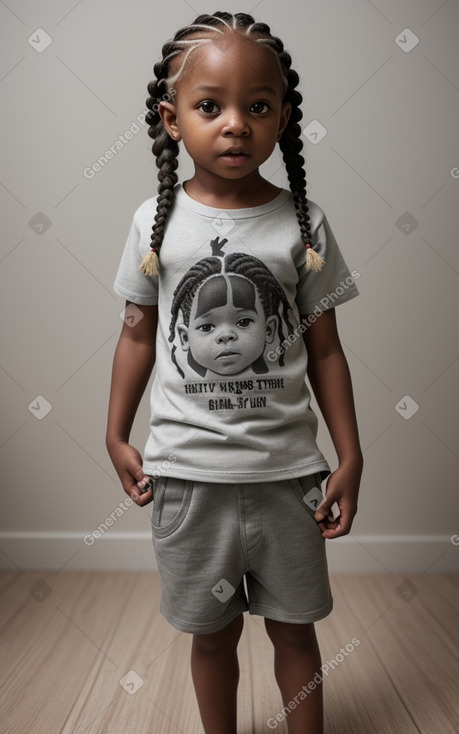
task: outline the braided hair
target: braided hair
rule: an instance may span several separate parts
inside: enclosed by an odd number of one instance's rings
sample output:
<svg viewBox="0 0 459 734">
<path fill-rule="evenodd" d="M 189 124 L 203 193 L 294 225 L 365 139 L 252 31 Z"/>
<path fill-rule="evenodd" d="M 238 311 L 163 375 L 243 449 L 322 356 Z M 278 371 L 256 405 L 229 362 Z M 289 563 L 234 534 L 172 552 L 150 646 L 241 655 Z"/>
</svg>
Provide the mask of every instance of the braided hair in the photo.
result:
<svg viewBox="0 0 459 734">
<path fill-rule="evenodd" d="M 175 289 L 171 308 L 172 318 L 170 324 L 168 341 L 174 344 L 177 321 L 181 311 L 185 325 L 189 326 L 192 306 L 195 296 L 203 284 L 211 278 L 221 275 L 242 277 L 251 282 L 258 292 L 265 317 L 268 318 L 273 315 L 278 317 L 277 335 L 281 344 L 285 341 L 283 326 L 283 321 L 287 328 L 287 336 L 293 335 L 294 327 L 289 318 L 290 305 L 282 289 L 273 274 L 262 261 L 251 255 L 236 252 L 228 254 L 222 258 L 213 256 L 202 259 L 194 264 L 182 278 Z M 268 371 L 262 359 L 252 365 L 253 370 L 259 373 Z M 184 374 L 177 362 L 175 354 L 177 348 L 173 345 L 171 358 L 182 378 Z M 278 361 L 280 366 L 284 365 L 283 354 Z"/>
<path fill-rule="evenodd" d="M 159 102 L 163 99 L 170 100 L 175 92 L 174 86 L 185 67 L 190 54 L 199 47 L 215 40 L 215 36 L 202 37 L 203 30 L 222 35 L 229 32 L 236 32 L 270 50 L 276 57 L 285 88 L 284 101 L 291 103 L 291 114 L 279 142 L 295 207 L 302 240 L 306 248 L 306 265 L 308 269 L 320 270 L 324 263 L 320 255 L 313 250 L 306 187 L 305 162 L 301 153 L 303 146 L 299 122 L 303 117 L 300 107 L 303 96 L 296 90 L 300 77 L 291 67 L 292 60 L 280 39 L 272 35 L 269 25 L 255 21 L 252 16 L 244 13 L 233 14 L 217 11 L 212 15 L 200 14 L 191 25 L 182 28 L 162 47 L 162 59 L 153 66 L 156 79 L 148 84 L 149 98 L 145 101 L 149 111 L 146 116 L 149 136 L 153 139 L 152 151 L 156 159 L 159 179 L 157 205 L 151 237 L 151 249 L 139 268 L 147 275 L 157 274 L 158 259 L 165 232 L 167 221 L 174 199 L 174 188 L 178 181 L 177 173 L 179 145 L 167 132 L 159 114 Z M 178 71 L 172 75 L 170 62 L 182 54 L 183 59 Z M 201 35 L 196 38 L 192 37 L 197 33 Z M 166 93 L 161 90 L 165 85 Z"/>
</svg>

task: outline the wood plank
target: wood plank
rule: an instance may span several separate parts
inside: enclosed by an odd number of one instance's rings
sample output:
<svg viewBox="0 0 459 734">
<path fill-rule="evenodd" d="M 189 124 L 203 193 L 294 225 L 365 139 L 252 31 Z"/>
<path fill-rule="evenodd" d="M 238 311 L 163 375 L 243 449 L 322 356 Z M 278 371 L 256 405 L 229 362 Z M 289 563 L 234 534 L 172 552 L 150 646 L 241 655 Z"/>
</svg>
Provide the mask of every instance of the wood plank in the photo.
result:
<svg viewBox="0 0 459 734">
<path fill-rule="evenodd" d="M 453 644 L 458 645 L 459 641 L 459 576 L 448 574 L 431 574 L 422 577 L 422 581 L 419 585 L 420 589 L 419 600 L 427 611 L 436 621 L 440 625 L 450 634 Z"/>
<path fill-rule="evenodd" d="M 450 582 L 440 579 L 433 584 L 428 576 L 410 576 L 406 578 L 395 575 L 385 576 L 381 575 L 363 579 L 359 577 L 339 577 L 335 580 L 343 595 L 347 592 L 347 603 L 355 616 L 364 625 L 364 635 L 386 673 L 420 734 L 454 734 L 459 728 L 457 699 L 459 672 L 459 653 L 448 628 L 438 623 L 424 605 L 429 604 L 437 609 L 446 607 L 440 596 L 435 598 L 432 590 Z"/>
<path fill-rule="evenodd" d="M 349 601 L 352 595 L 353 604 L 358 604 L 358 599 L 368 594 L 366 584 L 359 585 L 360 577 L 354 577 L 354 589 L 350 592 L 346 580 L 336 576 L 331 579 L 334 601 L 334 609 L 331 615 L 317 624 L 317 632 L 322 654 L 322 664 L 329 664 L 328 675 L 324 670 L 324 693 L 327 734 L 339 734 L 372 733 L 376 731 L 380 734 L 418 734 L 418 730 L 410 716 L 373 648 L 367 633 L 350 606 Z M 388 600 L 382 599 L 378 604 L 375 596 L 371 602 L 381 610 Z"/>
<path fill-rule="evenodd" d="M 17 734 L 19 721 L 22 731 L 32 731 L 37 734 L 59 731 L 70 707 L 82 685 L 82 680 L 90 678 L 104 657 L 94 644 L 58 608 L 60 588 L 68 583 L 68 575 L 57 579 L 42 578 L 53 591 L 41 600 L 29 596 L 22 611 L 16 615 L 9 626 L 8 635 L 2 635 L 2 689 L 4 693 L 0 714 L 4 734 Z M 82 591 L 87 585 L 87 575 L 73 581 Z"/>
<path fill-rule="evenodd" d="M 20 571 L 5 571 L 0 573 L 0 595 L 2 602 L 0 606 L 0 634 L 4 625 L 10 621 L 24 606 L 30 602 L 34 605 L 33 594 L 38 598 L 40 591 L 40 575 L 27 573 Z M 42 592 L 45 590 L 42 584 Z"/>
<path fill-rule="evenodd" d="M 159 579 L 156 573 L 97 573 L 64 571 L 57 574 L 10 572 L 0 574 L 2 609 L 0 682 L 4 693 L 0 707 L 3 734 L 32 731 L 36 734 L 123 734 L 203 734 L 190 673 L 191 636 L 173 629 L 159 613 Z M 336 609 L 316 626 L 324 664 L 330 664 L 324 687 L 327 734 L 452 734 L 459 730 L 459 716 L 457 708 L 459 577 L 450 575 L 401 576 L 391 575 L 336 576 L 331 579 Z M 266 721 L 283 707 L 273 671 L 273 650 L 261 617 L 245 615 L 245 625 L 239 648 L 241 675 L 238 697 L 240 734 L 261 734 L 268 731 Z M 274 730 L 279 734 L 287 734 L 286 721 Z"/>
<path fill-rule="evenodd" d="M 107 653 L 116 665 L 116 671 L 102 666 L 86 697 L 76 702 L 62 734 L 80 733 L 93 734 L 106 731 L 112 734 L 141 734 L 153 731 L 162 734 L 184 731 L 194 734 L 200 731 L 200 722 L 191 679 L 189 661 L 191 637 L 176 630 L 168 624 L 158 612 L 159 600 L 159 579 L 157 573 L 130 574 L 135 580 L 135 585 L 129 591 L 127 603 L 117 614 L 117 629 L 107 649 Z"/>
</svg>

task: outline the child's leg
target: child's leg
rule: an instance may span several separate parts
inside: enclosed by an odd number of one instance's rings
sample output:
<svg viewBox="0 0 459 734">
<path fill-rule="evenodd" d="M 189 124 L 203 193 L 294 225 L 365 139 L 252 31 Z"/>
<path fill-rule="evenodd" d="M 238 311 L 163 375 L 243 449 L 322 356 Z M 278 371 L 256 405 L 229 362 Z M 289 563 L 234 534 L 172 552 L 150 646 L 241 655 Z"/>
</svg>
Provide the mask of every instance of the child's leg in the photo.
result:
<svg viewBox="0 0 459 734">
<path fill-rule="evenodd" d="M 242 613 L 228 625 L 218 632 L 206 634 L 194 634 L 193 639 L 191 662 L 191 667 L 193 680 L 205 734 L 236 734 L 237 718 L 237 689 L 239 678 L 239 668 L 237 654 L 237 647 L 243 628 L 243 618 Z"/>
<path fill-rule="evenodd" d="M 279 622 L 266 618 L 265 623 L 267 632 L 274 646 L 275 654 L 275 673 L 277 682 L 281 691 L 284 707 L 288 706 L 289 702 L 294 702 L 295 706 L 289 707 L 289 712 L 287 719 L 289 734 L 323 734 L 323 713 L 322 686 L 320 682 L 312 691 L 307 690 L 307 697 L 301 700 L 298 695 L 314 678 L 316 673 L 320 673 L 321 658 L 313 624 L 292 624 Z"/>
</svg>

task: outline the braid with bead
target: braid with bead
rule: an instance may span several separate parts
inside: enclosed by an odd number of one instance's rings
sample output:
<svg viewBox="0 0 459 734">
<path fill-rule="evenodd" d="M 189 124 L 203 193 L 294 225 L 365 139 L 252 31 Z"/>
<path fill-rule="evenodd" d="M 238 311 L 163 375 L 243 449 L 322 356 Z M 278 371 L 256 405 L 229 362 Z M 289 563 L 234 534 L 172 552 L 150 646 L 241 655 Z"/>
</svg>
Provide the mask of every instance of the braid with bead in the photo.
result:
<svg viewBox="0 0 459 734">
<path fill-rule="evenodd" d="M 167 79 L 169 68 L 163 61 L 155 64 L 154 69 L 157 79 L 156 81 L 151 81 L 148 86 L 149 98 L 145 101 L 149 110 L 145 119 L 149 126 L 148 131 L 149 136 L 153 139 L 152 150 L 158 169 L 158 194 L 156 212 L 151 237 L 151 251 L 143 261 L 141 267 L 142 272 L 147 275 L 157 274 L 158 253 L 162 243 L 169 212 L 173 202 L 173 190 L 178 180 L 177 174 L 179 146 L 166 132 L 159 114 L 160 86 Z M 171 43 L 167 43 L 163 48 L 163 59 L 168 58 Z"/>
<path fill-rule="evenodd" d="M 156 212 L 151 237 L 151 250 L 139 267 L 145 275 L 156 275 L 160 250 L 174 197 L 174 189 L 178 180 L 177 174 L 179 146 L 169 135 L 163 125 L 159 112 L 159 102 L 163 99 L 171 100 L 170 93 L 161 95 L 163 85 L 172 92 L 174 83 L 179 79 L 191 52 L 214 39 L 200 37 L 194 40 L 189 37 L 207 30 L 221 34 L 228 32 L 241 32 L 275 54 L 286 89 L 283 101 L 291 104 L 290 118 L 279 141 L 300 228 L 301 238 L 306 248 L 306 265 L 308 269 L 320 270 L 323 265 L 321 256 L 313 250 L 306 188 L 305 161 L 301 154 L 303 146 L 299 121 L 303 118 L 300 106 L 303 97 L 296 89 L 299 82 L 298 74 L 291 67 L 291 57 L 284 49 L 282 41 L 271 34 L 270 26 L 256 22 L 252 16 L 244 13 L 233 14 L 218 11 L 212 15 L 202 14 L 190 25 L 180 29 L 162 48 L 162 60 L 154 65 L 156 80 L 148 83 L 149 98 L 145 101 L 149 111 L 146 116 L 149 136 L 153 139 L 152 151 L 156 158 L 159 184 Z M 171 75 L 170 61 L 182 54 L 186 55 L 177 73 Z"/>
<path fill-rule="evenodd" d="M 263 33 L 264 37 L 257 39 L 263 46 L 275 52 L 277 55 L 281 70 L 287 85 L 284 101 L 291 103 L 291 113 L 286 127 L 279 141 L 293 198 L 301 234 L 301 238 L 306 248 L 306 263 L 307 269 L 317 271 L 321 270 L 324 264 L 324 259 L 312 248 L 312 237 L 306 187 L 305 161 L 301 153 L 303 148 L 302 133 L 299 123 L 303 116 L 300 106 L 303 100 L 302 96 L 296 89 L 299 82 L 299 77 L 296 71 L 291 68 L 292 59 L 289 53 L 285 51 L 281 39 L 271 35 L 270 28 L 264 24 L 257 23 L 251 28 L 252 33 L 259 32 Z"/>
</svg>

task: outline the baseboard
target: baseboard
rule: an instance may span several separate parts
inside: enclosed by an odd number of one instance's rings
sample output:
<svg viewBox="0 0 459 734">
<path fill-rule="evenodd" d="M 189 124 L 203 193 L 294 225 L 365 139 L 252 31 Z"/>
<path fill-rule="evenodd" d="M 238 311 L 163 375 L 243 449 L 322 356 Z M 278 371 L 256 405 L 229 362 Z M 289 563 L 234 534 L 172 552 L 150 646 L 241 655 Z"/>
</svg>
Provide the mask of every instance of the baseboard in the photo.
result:
<svg viewBox="0 0 459 734">
<path fill-rule="evenodd" d="M 155 571 L 156 566 L 150 533 L 144 532 L 129 533 L 112 531 L 97 539 L 92 536 L 75 533 L 0 532 L 0 568 L 4 570 L 44 570 L 58 572 L 62 570 Z M 459 536 L 351 536 L 327 542 L 329 571 L 336 574 L 353 573 L 409 573 L 413 574 L 436 573 L 459 573 Z"/>
</svg>

